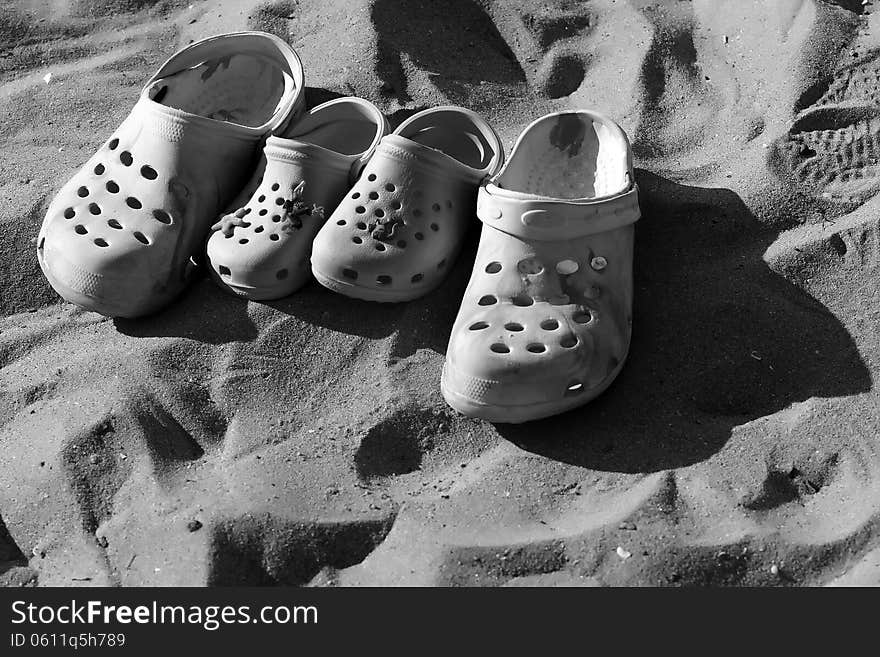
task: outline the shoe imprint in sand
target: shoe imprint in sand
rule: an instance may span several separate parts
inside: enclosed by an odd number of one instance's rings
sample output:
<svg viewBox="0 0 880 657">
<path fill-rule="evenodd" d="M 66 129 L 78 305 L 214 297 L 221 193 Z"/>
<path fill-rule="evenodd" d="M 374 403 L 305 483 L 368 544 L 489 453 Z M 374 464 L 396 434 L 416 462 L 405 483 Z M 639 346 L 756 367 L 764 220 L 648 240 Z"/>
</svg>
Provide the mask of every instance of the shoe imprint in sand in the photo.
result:
<svg viewBox="0 0 880 657">
<path fill-rule="evenodd" d="M 502 173 L 480 188 L 477 213 L 484 225 L 472 275 L 450 338 L 441 387 L 447 402 L 459 412 L 499 422 L 521 422 L 559 413 L 589 401 L 607 387 L 619 371 L 627 355 L 631 331 L 633 223 L 639 218 L 637 190 L 632 180 L 632 158 L 627 137 L 613 121 L 594 112 L 573 111 L 548 115 L 526 127 Z"/>
<path fill-rule="evenodd" d="M 862 203 L 880 191 L 880 110 L 877 106 L 877 100 L 880 96 L 880 58 L 875 54 L 867 60 L 851 65 L 836 75 L 823 96 L 796 119 L 787 133 L 777 141 L 771 156 L 771 164 L 780 177 L 798 186 L 804 193 L 829 201 L 843 203 Z"/>
<path fill-rule="evenodd" d="M 409 300 L 424 295 L 443 281 L 457 254 L 468 223 L 472 218 L 478 182 L 485 176 L 495 172 L 503 160 L 500 142 L 492 129 L 475 113 L 456 107 L 440 107 L 418 113 L 406 121 L 392 134 L 384 138 L 354 187 L 335 211 L 316 238 L 312 256 L 312 270 L 318 281 L 332 290 L 360 299 L 390 302 Z"/>
<path fill-rule="evenodd" d="M 248 170 L 260 139 L 299 112 L 304 101 L 301 66 L 295 53 L 281 39 L 262 33 L 238 33 L 195 42 L 169 59 L 147 84 L 131 113 L 108 141 L 58 193 L 49 208 L 38 239 L 38 259 L 51 285 L 68 301 L 110 316 L 134 317 L 152 312 L 170 301 L 186 285 L 193 261 L 217 212 L 243 184 L 242 172 Z"/>
<path fill-rule="evenodd" d="M 207 253 L 214 280 L 223 288 L 237 295 L 257 300 L 277 299 L 292 293 L 306 282 L 310 274 L 310 254 L 315 236 L 329 214 L 349 190 L 353 175 L 368 161 L 380 139 L 387 133 L 387 122 L 377 107 L 362 99 L 340 98 L 314 108 L 282 135 L 270 137 L 264 150 L 265 163 L 261 179 L 259 167 L 253 191 L 240 194 L 240 207 L 217 223 L 207 245 Z"/>
</svg>

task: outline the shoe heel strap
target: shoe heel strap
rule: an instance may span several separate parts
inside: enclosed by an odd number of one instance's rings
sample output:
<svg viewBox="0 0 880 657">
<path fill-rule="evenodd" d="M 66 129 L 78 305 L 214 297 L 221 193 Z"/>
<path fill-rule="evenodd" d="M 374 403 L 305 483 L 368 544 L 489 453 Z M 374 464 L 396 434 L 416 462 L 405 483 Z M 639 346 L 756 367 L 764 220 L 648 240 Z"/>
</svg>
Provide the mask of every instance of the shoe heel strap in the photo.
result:
<svg viewBox="0 0 880 657">
<path fill-rule="evenodd" d="M 615 196 L 600 199 L 575 201 L 537 197 L 504 190 L 491 183 L 480 186 L 477 204 L 477 216 L 484 223 L 496 229 L 527 240 L 562 241 L 616 229 L 633 223 L 641 217 L 638 200 L 638 186 L 633 183 L 628 190 Z"/>
</svg>

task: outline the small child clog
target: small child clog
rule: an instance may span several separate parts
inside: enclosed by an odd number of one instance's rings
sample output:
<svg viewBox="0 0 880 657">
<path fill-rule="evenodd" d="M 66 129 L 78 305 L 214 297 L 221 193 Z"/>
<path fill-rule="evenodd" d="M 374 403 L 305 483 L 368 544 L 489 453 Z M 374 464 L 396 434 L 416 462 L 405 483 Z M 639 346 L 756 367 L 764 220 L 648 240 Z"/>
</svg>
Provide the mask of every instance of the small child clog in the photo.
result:
<svg viewBox="0 0 880 657">
<path fill-rule="evenodd" d="M 448 404 L 461 413 L 499 423 L 519 423 L 553 415 L 584 404 L 605 390 L 618 374 L 627 356 L 631 333 L 632 279 L 634 223 L 640 216 L 630 145 L 624 131 L 612 120 L 596 112 L 583 110 L 552 113 L 533 122 L 523 131 L 503 171 L 479 190 L 477 213 L 483 227 L 473 272 L 452 330 L 441 381 L 441 391 Z"/>
<path fill-rule="evenodd" d="M 237 209 L 215 224 L 207 245 L 207 255 L 213 278 L 221 287 L 235 294 L 254 300 L 271 300 L 289 295 L 306 283 L 311 272 L 309 257 L 315 235 L 349 189 L 358 172 L 370 158 L 380 140 L 388 131 L 387 120 L 373 104 L 359 98 L 339 98 L 315 107 L 282 135 L 269 137 L 265 149 L 265 169 L 259 172 L 256 187 Z"/>
<path fill-rule="evenodd" d="M 440 284 L 453 264 L 474 211 L 478 185 L 483 178 L 497 172 L 503 160 L 502 146 L 493 129 L 477 113 L 458 107 L 439 107 L 419 112 L 405 121 L 390 135 L 384 137 L 355 185 L 319 232 L 313 246 L 312 271 L 318 281 L 330 289 L 354 298 L 384 302 L 401 302 L 424 295 Z"/>
<path fill-rule="evenodd" d="M 130 114 L 97 153 L 61 188 L 49 207 L 38 238 L 37 253 L 41 268 L 54 289 L 67 301 L 108 316 L 135 317 L 151 313 L 171 301 L 188 282 L 194 266 L 192 257 L 201 251 L 210 226 L 251 174 L 260 140 L 301 113 L 304 102 L 303 70 L 298 55 L 281 39 L 262 32 L 243 32 L 210 37 L 185 47 L 169 59 L 147 83 Z"/>
</svg>

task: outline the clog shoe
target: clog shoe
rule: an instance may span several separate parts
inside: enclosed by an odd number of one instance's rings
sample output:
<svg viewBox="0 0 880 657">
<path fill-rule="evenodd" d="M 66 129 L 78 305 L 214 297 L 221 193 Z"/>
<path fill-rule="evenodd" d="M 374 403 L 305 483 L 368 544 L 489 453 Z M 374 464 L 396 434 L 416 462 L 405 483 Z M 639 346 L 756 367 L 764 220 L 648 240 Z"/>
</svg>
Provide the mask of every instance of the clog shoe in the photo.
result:
<svg viewBox="0 0 880 657">
<path fill-rule="evenodd" d="M 318 281 L 330 289 L 358 299 L 386 302 L 406 301 L 424 295 L 440 284 L 453 264 L 474 211 L 478 185 L 483 178 L 496 172 L 503 161 L 502 145 L 492 128 L 476 113 L 459 107 L 439 107 L 417 113 L 405 121 L 390 135 L 383 138 L 355 184 L 317 235 L 312 252 L 312 271 Z"/>
<path fill-rule="evenodd" d="M 623 130 L 608 117 L 587 110 L 552 113 L 535 121 L 524 130 L 502 172 L 480 189 L 476 216 L 484 223 L 474 268 L 450 337 L 440 388 L 448 404 L 463 414 L 502 423 L 518 423 L 560 413 L 588 402 L 611 384 L 625 361 L 630 343 L 634 225 L 640 215 L 629 142 Z"/>
<path fill-rule="evenodd" d="M 132 111 L 96 154 L 61 188 L 49 207 L 38 238 L 38 258 L 43 272 L 55 290 L 68 301 L 108 316 L 133 317 L 149 314 L 171 301 L 186 285 L 195 266 L 192 258 L 202 250 L 210 226 L 250 176 L 263 138 L 300 114 L 304 101 L 303 70 L 298 56 L 282 39 L 262 32 L 244 32 L 216 36 L 191 44 L 172 56 L 147 83 Z"/>
<path fill-rule="evenodd" d="M 309 259 L 314 239 L 325 220 L 349 190 L 357 174 L 372 155 L 381 138 L 388 132 L 387 122 L 379 109 L 367 101 L 355 98 L 339 98 L 314 108 L 279 136 L 269 137 L 264 150 L 265 168 L 252 192 L 244 202 L 214 226 L 207 245 L 207 254 L 214 280 L 226 290 L 253 300 L 278 299 L 295 291 L 307 281 L 311 271 Z"/>
</svg>

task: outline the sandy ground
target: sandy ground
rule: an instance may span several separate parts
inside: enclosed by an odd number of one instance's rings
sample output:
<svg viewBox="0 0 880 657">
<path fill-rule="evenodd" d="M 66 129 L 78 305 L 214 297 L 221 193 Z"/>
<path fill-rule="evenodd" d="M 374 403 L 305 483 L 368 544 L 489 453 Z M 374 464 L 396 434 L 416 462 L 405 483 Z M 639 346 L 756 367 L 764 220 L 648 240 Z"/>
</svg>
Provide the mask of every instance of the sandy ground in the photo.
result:
<svg viewBox="0 0 880 657">
<path fill-rule="evenodd" d="M 858 0 L 668 0 L 480 0 L 305 0 L 278 3 L 62 0 L 24 0 L 0 5 L 0 435 L 0 583 L 50 585 L 314 584 L 319 585 L 880 585 L 880 395 L 872 383 L 880 370 L 880 237 L 878 227 L 880 176 L 880 10 Z M 589 406 L 556 418 L 516 427 L 469 420 L 446 408 L 438 389 L 446 342 L 472 263 L 477 230 L 442 288 L 422 300 L 390 307 L 353 301 L 312 284 L 289 298 L 268 304 L 244 303 L 200 279 L 169 309 L 141 321 L 113 321 L 60 302 L 38 270 L 33 243 L 50 197 L 127 115 L 144 81 L 170 53 L 195 38 L 250 27 L 275 31 L 303 56 L 310 106 L 339 95 L 360 95 L 380 105 L 395 125 L 418 109 L 447 102 L 474 108 L 494 124 L 508 149 L 527 122 L 555 108 L 594 107 L 617 118 L 632 138 L 644 216 L 636 230 L 634 341 L 627 365 L 613 387 Z"/>
</svg>

